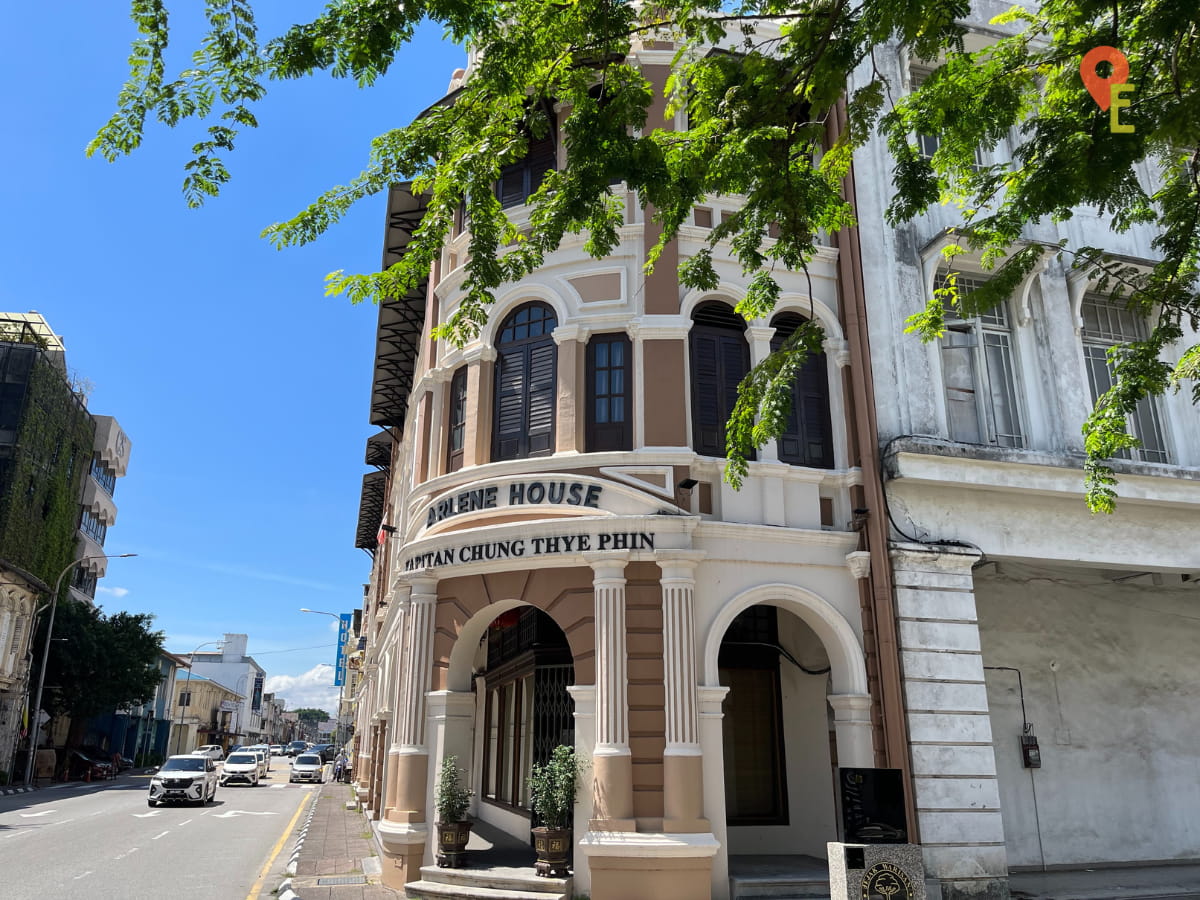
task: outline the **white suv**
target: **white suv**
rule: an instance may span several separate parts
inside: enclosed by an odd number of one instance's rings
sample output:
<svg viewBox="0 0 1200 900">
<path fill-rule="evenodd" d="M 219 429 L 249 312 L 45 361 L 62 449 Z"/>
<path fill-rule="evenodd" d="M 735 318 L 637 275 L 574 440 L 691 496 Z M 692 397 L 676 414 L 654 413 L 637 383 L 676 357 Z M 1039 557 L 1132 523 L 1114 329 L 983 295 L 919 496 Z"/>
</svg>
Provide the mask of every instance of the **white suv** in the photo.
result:
<svg viewBox="0 0 1200 900">
<path fill-rule="evenodd" d="M 190 754 L 169 757 L 151 779 L 149 790 L 148 805 L 153 808 L 160 802 L 177 800 L 202 806 L 215 799 L 219 776 L 215 762 L 205 755 Z"/>
<path fill-rule="evenodd" d="M 249 751 L 238 751 L 230 754 L 224 762 L 220 778 L 220 784 L 224 786 L 234 782 L 243 782 L 251 786 L 258 786 L 260 778 L 260 759 L 257 754 Z"/>
<path fill-rule="evenodd" d="M 204 745 L 193 751 L 193 755 L 205 755 L 215 761 L 221 761 L 224 757 L 224 752 L 221 746 L 217 745 Z"/>
</svg>

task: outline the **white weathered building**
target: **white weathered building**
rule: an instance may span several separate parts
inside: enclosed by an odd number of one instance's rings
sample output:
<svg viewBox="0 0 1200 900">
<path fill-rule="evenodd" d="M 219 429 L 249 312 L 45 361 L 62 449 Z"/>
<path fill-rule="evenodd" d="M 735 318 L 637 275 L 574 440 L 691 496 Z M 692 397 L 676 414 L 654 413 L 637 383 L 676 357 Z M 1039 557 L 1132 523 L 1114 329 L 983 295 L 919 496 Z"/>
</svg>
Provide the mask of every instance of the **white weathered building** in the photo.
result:
<svg viewBox="0 0 1200 900">
<path fill-rule="evenodd" d="M 1083 422 L 1094 398 L 1111 384 L 1104 352 L 1115 341 L 1140 336 L 1141 322 L 1093 292 L 1086 278 L 1053 261 L 1039 270 L 1004 305 L 977 319 L 951 322 L 945 338 L 929 345 L 903 333 L 906 318 L 922 308 L 945 268 L 943 230 L 957 222 L 955 209 L 936 210 L 910 226 L 891 228 L 883 220 L 894 162 L 878 137 L 854 161 L 873 368 L 876 373 L 877 414 L 893 539 L 892 554 L 919 832 L 929 873 L 968 895 L 1000 896 L 1009 870 L 1194 859 L 1200 855 L 1200 789 L 1195 738 L 1200 722 L 1200 614 L 1200 419 L 1185 392 L 1144 403 L 1130 425 L 1144 446 L 1114 465 L 1120 481 L 1117 512 L 1110 516 L 1089 514 L 1083 499 Z M 1154 259 L 1149 227 L 1117 235 L 1095 211 L 1081 208 L 1069 221 L 1028 226 L 1027 240 L 1103 247 L 1133 262 Z M 893 46 L 872 59 L 895 85 L 910 86 L 923 67 Z M 976 259 L 959 255 L 953 261 L 962 278 L 988 278 Z M 975 9 L 981 24 L 1002 7 Z M 1012 148 L 1003 141 L 992 153 L 997 161 Z M 1026 759 L 1035 742 L 1041 760 Z M 989 40 L 983 28 L 968 41 Z"/>
</svg>

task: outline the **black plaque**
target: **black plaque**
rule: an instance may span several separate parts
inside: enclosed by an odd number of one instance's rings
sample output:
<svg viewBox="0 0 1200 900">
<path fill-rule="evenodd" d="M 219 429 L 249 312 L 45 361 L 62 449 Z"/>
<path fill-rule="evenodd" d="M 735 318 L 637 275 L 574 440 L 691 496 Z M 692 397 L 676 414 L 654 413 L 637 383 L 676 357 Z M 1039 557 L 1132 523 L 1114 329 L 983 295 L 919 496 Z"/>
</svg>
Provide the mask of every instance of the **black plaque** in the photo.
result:
<svg viewBox="0 0 1200 900">
<path fill-rule="evenodd" d="M 844 843 L 895 844 L 907 843 L 904 791 L 901 771 L 897 769 L 839 768 L 839 781 Z"/>
</svg>

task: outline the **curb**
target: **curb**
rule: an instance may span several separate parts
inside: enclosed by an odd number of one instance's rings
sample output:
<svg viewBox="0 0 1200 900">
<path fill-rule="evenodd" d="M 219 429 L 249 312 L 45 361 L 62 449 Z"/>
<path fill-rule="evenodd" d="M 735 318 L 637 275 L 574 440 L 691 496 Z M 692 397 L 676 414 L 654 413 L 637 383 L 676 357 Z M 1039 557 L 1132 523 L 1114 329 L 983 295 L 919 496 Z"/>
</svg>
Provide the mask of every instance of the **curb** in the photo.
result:
<svg viewBox="0 0 1200 900">
<path fill-rule="evenodd" d="M 275 893 L 277 900 L 302 900 L 292 889 L 292 879 L 296 874 L 301 850 L 317 808 L 320 792 L 318 791 L 313 793 L 308 812 L 297 835 L 296 842 L 285 869 L 285 873 L 288 877 L 280 883 Z"/>
</svg>

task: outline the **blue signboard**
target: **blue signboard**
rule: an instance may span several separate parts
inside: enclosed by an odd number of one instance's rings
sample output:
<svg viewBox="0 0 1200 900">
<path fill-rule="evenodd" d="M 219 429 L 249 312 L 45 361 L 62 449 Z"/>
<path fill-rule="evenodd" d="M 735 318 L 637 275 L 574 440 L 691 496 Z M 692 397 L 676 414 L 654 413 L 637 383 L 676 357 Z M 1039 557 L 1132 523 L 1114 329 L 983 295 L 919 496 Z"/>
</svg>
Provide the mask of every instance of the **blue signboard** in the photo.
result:
<svg viewBox="0 0 1200 900">
<path fill-rule="evenodd" d="M 351 632 L 353 617 L 352 613 L 340 614 L 339 634 L 338 638 L 334 686 L 341 686 L 345 683 L 347 666 L 346 649 Z"/>
</svg>

